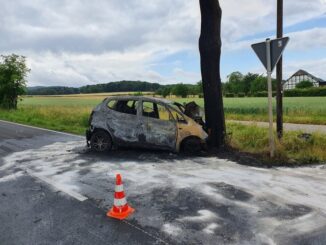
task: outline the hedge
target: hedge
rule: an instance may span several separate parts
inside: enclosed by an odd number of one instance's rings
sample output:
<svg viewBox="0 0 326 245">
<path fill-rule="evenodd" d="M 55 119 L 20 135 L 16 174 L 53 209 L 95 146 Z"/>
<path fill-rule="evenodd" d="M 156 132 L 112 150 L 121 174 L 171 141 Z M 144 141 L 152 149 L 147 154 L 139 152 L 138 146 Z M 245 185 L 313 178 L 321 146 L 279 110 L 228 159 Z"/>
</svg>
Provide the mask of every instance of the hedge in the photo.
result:
<svg viewBox="0 0 326 245">
<path fill-rule="evenodd" d="M 284 90 L 284 96 L 287 97 L 311 97 L 316 96 L 314 97 L 321 96 L 326 96 L 326 87 L 313 87 L 315 88 L 297 89 Z"/>
</svg>

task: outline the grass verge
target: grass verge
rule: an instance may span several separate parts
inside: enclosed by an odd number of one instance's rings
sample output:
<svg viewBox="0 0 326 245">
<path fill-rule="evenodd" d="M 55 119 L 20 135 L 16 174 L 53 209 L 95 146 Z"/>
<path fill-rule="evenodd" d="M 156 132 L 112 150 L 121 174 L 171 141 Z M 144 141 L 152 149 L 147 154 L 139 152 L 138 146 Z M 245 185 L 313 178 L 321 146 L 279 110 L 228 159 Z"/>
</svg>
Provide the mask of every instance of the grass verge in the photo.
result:
<svg viewBox="0 0 326 245">
<path fill-rule="evenodd" d="M 252 125 L 243 125 L 236 123 L 227 123 L 227 141 L 228 145 L 237 150 L 258 155 L 264 160 L 271 163 L 280 165 L 285 164 L 303 164 L 326 163 L 326 135 L 318 133 L 309 134 L 307 137 L 303 137 L 302 132 L 297 131 L 285 132 L 283 138 L 280 142 L 275 135 L 276 143 L 275 159 L 269 159 L 269 150 L 268 129 Z"/>
<path fill-rule="evenodd" d="M 39 127 L 70 133 L 79 134 L 81 135 L 85 133 L 85 129 L 87 128 L 89 116 L 92 109 L 92 107 L 88 106 L 67 106 L 63 107 L 53 106 L 21 106 L 16 110 L 6 110 L 0 109 L 0 119 Z"/>
</svg>

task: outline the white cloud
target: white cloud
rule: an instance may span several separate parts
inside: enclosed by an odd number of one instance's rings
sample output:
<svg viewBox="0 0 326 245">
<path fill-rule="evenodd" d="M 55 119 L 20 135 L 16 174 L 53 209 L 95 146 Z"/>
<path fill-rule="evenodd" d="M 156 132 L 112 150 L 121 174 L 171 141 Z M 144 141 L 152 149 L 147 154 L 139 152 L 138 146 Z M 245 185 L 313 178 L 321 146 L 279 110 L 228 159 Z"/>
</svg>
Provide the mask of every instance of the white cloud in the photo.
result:
<svg viewBox="0 0 326 245">
<path fill-rule="evenodd" d="M 289 33 L 288 35 L 291 37 L 291 42 L 289 42 L 289 49 L 292 50 L 300 51 L 304 51 L 315 48 L 326 48 L 326 27 L 324 28 L 315 28 L 298 32 Z"/>
<path fill-rule="evenodd" d="M 286 67 L 285 72 L 285 78 L 289 77 L 293 74 L 300 69 L 306 70 L 310 73 L 323 79 L 326 80 L 326 58 L 322 58 L 324 59 L 319 59 L 300 61 L 290 61 Z"/>
<path fill-rule="evenodd" d="M 198 53 L 198 40 L 200 29 L 200 14 L 198 1 L 177 0 L 136 1 L 124 0 L 95 0 L 91 1 L 71 0 L 50 1 L 40 0 L 27 1 L 19 0 L 3 1 L 0 11 L 0 53 L 9 53 L 13 52 L 26 55 L 32 68 L 29 85 L 59 85 L 76 86 L 91 83 L 124 79 L 156 81 L 166 83 L 177 81 L 186 82 L 194 82 L 199 80 L 198 72 L 181 69 L 179 64 L 172 68 L 169 75 L 164 75 L 153 69 L 153 64 L 160 64 L 161 60 L 170 55 L 184 51 Z M 223 11 L 222 33 L 223 37 L 223 51 L 228 52 L 249 47 L 247 42 L 240 39 L 262 32 L 275 30 L 276 5 L 274 0 L 220 0 Z M 285 4 L 285 25 L 292 25 L 325 14 L 326 10 L 325 0 L 287 0 Z M 321 28 L 309 30 L 311 34 L 319 32 L 320 36 L 314 39 L 314 44 L 306 45 L 307 33 L 296 33 L 297 39 L 291 41 L 291 48 L 295 49 L 310 48 L 323 44 L 326 29 Z"/>
</svg>

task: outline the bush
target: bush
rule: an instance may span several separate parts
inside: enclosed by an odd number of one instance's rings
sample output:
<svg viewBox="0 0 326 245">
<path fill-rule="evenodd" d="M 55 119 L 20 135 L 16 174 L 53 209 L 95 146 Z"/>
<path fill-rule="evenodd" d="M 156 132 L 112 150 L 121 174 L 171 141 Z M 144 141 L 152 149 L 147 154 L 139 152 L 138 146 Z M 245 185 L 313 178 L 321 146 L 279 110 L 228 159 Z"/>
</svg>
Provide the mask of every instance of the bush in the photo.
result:
<svg viewBox="0 0 326 245">
<path fill-rule="evenodd" d="M 268 96 L 268 92 L 266 91 L 262 91 L 254 93 L 254 97 L 267 97 Z"/>
<path fill-rule="evenodd" d="M 305 80 L 300 82 L 296 85 L 297 90 L 298 89 L 310 88 L 313 87 L 313 83 L 310 81 Z"/>
<path fill-rule="evenodd" d="M 268 97 L 268 91 L 260 91 L 258 92 L 254 93 L 253 92 L 252 97 Z M 276 92 L 272 92 L 272 96 L 275 97 L 276 96 Z"/>
<path fill-rule="evenodd" d="M 297 89 L 285 90 L 284 92 L 284 96 L 287 97 L 312 97 L 317 96 L 315 97 L 322 96 L 326 96 L 326 87 L 314 87 L 312 88 L 301 89 Z"/>
<path fill-rule="evenodd" d="M 225 97 L 235 97 L 234 93 L 227 93 L 226 92 Z"/>
<path fill-rule="evenodd" d="M 238 93 L 238 97 L 245 97 L 245 93 Z"/>
</svg>

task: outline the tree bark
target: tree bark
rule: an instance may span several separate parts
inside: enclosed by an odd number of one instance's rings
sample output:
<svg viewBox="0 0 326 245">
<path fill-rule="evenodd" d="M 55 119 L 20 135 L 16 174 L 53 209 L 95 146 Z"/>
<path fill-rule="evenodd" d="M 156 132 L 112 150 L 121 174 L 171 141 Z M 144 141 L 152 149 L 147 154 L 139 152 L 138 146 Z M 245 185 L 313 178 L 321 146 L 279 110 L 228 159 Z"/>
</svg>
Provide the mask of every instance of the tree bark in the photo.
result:
<svg viewBox="0 0 326 245">
<path fill-rule="evenodd" d="M 201 59 L 201 69 L 203 85 L 205 110 L 206 128 L 207 126 L 209 136 L 208 145 L 213 148 L 218 148 L 224 145 L 225 137 L 225 123 L 221 82 L 220 73 L 221 40 L 221 22 L 222 12 L 218 0 L 199 0 L 201 12 L 201 32 L 199 40 L 199 48 Z"/>
</svg>

